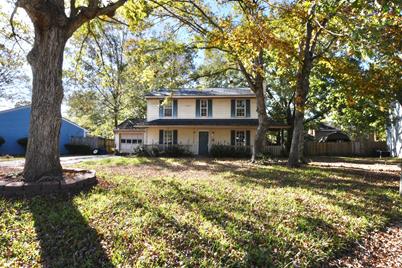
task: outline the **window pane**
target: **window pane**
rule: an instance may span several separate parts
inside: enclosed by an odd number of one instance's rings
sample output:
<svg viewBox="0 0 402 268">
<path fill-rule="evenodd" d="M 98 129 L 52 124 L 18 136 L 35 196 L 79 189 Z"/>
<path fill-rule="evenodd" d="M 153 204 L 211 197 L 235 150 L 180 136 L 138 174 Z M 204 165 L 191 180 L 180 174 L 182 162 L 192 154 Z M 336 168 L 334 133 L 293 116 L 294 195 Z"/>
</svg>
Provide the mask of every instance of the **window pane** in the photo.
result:
<svg viewBox="0 0 402 268">
<path fill-rule="evenodd" d="M 121 139 L 121 143 L 126 143 L 126 139 Z"/>
<path fill-rule="evenodd" d="M 246 143 L 245 139 L 246 135 L 245 136 L 245 131 L 236 131 L 235 141 L 237 146 L 244 146 Z"/>
<path fill-rule="evenodd" d="M 173 131 L 171 130 L 168 130 L 164 131 L 164 144 L 173 144 Z"/>
<path fill-rule="evenodd" d="M 203 116 L 207 116 L 208 114 L 208 101 L 206 100 L 200 100 L 200 115 Z"/>
<path fill-rule="evenodd" d="M 127 143 L 131 144 L 132 142 L 132 140 L 130 139 L 125 140 L 127 141 Z"/>
<path fill-rule="evenodd" d="M 164 114 L 164 116 L 168 116 L 166 117 L 172 116 L 173 111 L 172 104 L 173 106 L 173 102 L 169 103 L 163 106 Z"/>
<path fill-rule="evenodd" d="M 236 100 L 236 116 L 245 116 L 246 102 L 245 100 Z"/>
</svg>

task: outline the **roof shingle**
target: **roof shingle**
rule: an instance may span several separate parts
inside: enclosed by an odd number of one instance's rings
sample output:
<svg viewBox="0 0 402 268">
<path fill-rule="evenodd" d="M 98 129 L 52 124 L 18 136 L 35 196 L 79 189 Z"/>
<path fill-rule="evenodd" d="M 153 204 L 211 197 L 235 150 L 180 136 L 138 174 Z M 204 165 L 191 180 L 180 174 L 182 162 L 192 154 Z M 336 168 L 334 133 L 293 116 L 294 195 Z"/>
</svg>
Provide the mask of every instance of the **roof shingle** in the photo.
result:
<svg viewBox="0 0 402 268">
<path fill-rule="evenodd" d="M 193 96 L 200 97 L 204 96 L 208 97 L 229 96 L 255 96 L 254 92 L 248 88 L 207 88 L 203 89 L 174 89 L 176 90 L 163 89 L 156 91 L 151 92 L 145 95 L 147 97 L 165 97 L 170 96 L 185 97 L 189 97 Z"/>
</svg>

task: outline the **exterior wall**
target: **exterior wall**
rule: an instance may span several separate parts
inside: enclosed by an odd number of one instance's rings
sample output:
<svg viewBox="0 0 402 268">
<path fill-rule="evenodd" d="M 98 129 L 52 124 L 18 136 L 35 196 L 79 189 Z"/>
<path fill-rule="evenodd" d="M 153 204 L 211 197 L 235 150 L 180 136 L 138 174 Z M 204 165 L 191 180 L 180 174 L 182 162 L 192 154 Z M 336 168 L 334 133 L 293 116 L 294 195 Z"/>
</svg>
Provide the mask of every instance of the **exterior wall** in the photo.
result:
<svg viewBox="0 0 402 268">
<path fill-rule="evenodd" d="M 211 98 L 212 100 L 213 111 L 212 118 L 219 119 L 227 119 L 231 118 L 231 100 L 237 98 Z M 177 119 L 191 119 L 196 118 L 196 98 L 192 99 L 183 98 L 179 98 L 177 103 L 178 103 Z M 159 119 L 159 99 L 147 99 L 147 120 L 149 121 Z M 257 118 L 256 105 L 256 98 L 247 98 L 250 99 L 250 118 Z M 237 99 L 242 99 L 241 97 Z"/>
<path fill-rule="evenodd" d="M 157 99 L 147 99 L 147 120 L 149 121 L 154 120 L 159 118 L 159 100 Z"/>
<path fill-rule="evenodd" d="M 198 154 L 198 140 L 200 131 L 209 131 L 209 147 L 213 144 L 223 144 L 230 145 L 231 141 L 230 140 L 231 130 L 250 130 L 250 144 L 253 145 L 256 132 L 256 128 L 238 127 L 219 128 L 207 127 L 196 127 L 182 128 L 168 127 L 158 128 L 156 127 L 147 129 L 147 136 L 145 144 L 150 145 L 159 143 L 159 129 L 168 130 L 178 130 L 178 145 L 188 145 L 190 149 L 193 154 Z"/>
<path fill-rule="evenodd" d="M 390 122 L 390 124 L 387 129 L 387 144 L 392 156 L 398 157 L 402 158 L 402 105 L 398 102 L 394 102 L 391 107 Z"/>
<path fill-rule="evenodd" d="M 30 107 L 22 107 L 8 111 L 0 112 L 0 136 L 5 139 L 5 143 L 0 146 L 0 155 L 25 155 L 25 149 L 20 145 L 17 142 L 18 139 L 28 137 L 29 128 L 30 112 Z M 63 118 L 60 133 L 60 154 L 68 154 L 68 152 L 65 148 L 64 145 L 70 142 L 70 136 L 81 137 L 85 137 L 85 130 L 68 121 Z"/>
</svg>

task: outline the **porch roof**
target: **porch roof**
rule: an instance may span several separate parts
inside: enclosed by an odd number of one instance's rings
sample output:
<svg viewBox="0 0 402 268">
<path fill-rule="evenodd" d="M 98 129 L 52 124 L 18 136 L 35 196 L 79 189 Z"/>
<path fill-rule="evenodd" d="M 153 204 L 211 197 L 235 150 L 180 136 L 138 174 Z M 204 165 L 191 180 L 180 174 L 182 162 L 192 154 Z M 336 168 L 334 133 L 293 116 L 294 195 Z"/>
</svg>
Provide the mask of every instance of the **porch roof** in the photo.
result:
<svg viewBox="0 0 402 268">
<path fill-rule="evenodd" d="M 219 127 L 230 126 L 245 126 L 258 127 L 258 119 L 158 119 L 150 121 L 139 120 L 133 119 L 127 119 L 116 128 L 119 129 L 128 129 L 143 128 L 157 126 L 215 126 Z M 283 128 L 289 128 L 289 126 L 283 123 L 277 122 L 270 120 L 270 128 L 276 128 L 274 129 Z"/>
</svg>

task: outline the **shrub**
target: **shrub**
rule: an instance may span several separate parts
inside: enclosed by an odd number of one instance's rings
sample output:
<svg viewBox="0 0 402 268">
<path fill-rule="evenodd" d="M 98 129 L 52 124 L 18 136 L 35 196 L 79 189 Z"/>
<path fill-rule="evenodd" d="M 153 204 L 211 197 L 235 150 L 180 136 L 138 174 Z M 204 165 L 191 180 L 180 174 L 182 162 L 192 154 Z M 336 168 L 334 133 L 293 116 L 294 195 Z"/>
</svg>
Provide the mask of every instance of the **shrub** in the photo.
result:
<svg viewBox="0 0 402 268">
<path fill-rule="evenodd" d="M 152 156 L 151 152 L 148 150 L 143 146 L 138 146 L 140 147 L 135 148 L 133 154 L 134 155 L 142 157 L 145 157 Z"/>
<path fill-rule="evenodd" d="M 219 158 L 222 157 L 230 157 L 243 158 L 250 157 L 251 155 L 251 151 L 250 147 L 246 146 L 239 146 L 225 145 L 215 144 L 211 146 L 210 153 L 211 156 Z"/>
<path fill-rule="evenodd" d="M 69 151 L 70 154 L 92 154 L 92 150 L 91 150 L 90 146 L 86 145 L 68 144 L 64 144 L 65 148 Z"/>
<path fill-rule="evenodd" d="M 192 156 L 191 152 L 182 147 L 178 145 L 173 145 L 162 148 L 156 145 L 157 146 L 146 147 L 142 146 L 138 147 L 134 150 L 133 154 L 137 156 L 142 156 L 149 157 L 147 156 L 156 157 L 162 156 L 171 157 L 177 157 Z"/>
<path fill-rule="evenodd" d="M 0 146 L 5 143 L 5 139 L 4 138 L 0 136 Z"/>
<path fill-rule="evenodd" d="M 26 149 L 27 147 L 28 142 L 28 138 L 26 137 L 22 138 L 21 138 L 17 140 L 17 143 Z"/>
<path fill-rule="evenodd" d="M 191 154 L 191 152 L 180 146 L 177 146 L 173 145 L 167 147 L 162 151 L 162 155 L 164 156 L 173 157 L 179 157 L 190 156 Z"/>
</svg>

